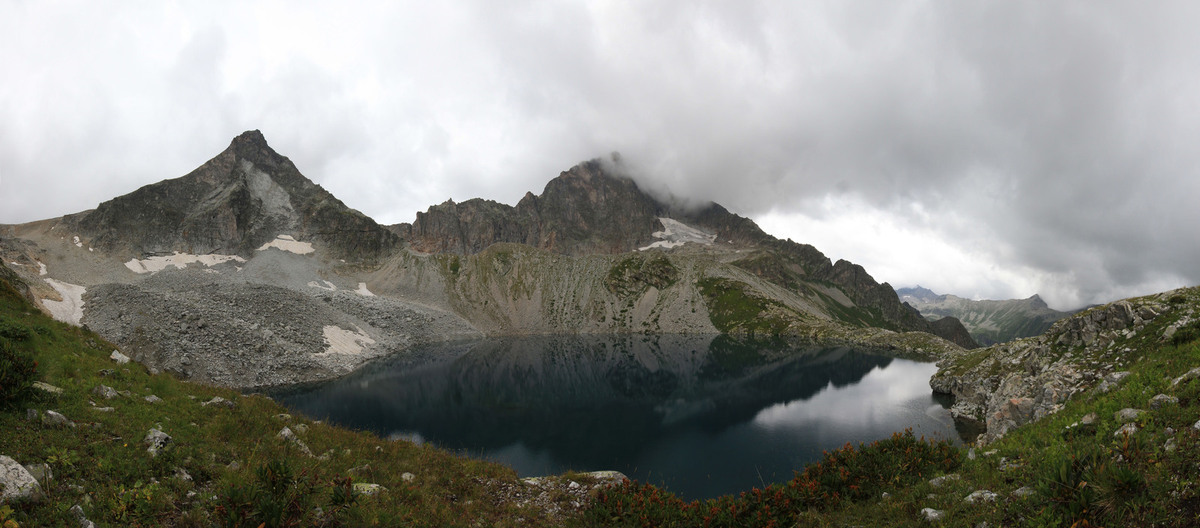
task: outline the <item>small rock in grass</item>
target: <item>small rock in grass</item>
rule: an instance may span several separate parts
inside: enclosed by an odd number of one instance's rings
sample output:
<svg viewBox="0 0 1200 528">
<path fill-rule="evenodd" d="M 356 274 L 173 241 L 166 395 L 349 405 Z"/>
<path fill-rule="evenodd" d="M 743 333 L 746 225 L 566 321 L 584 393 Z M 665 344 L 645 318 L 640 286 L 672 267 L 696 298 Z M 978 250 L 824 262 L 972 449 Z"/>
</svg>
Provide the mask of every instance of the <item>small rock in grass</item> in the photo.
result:
<svg viewBox="0 0 1200 528">
<path fill-rule="evenodd" d="M 213 406 L 231 408 L 235 407 L 236 403 L 219 396 L 217 396 L 206 402 L 202 402 L 201 405 L 206 407 Z"/>
<path fill-rule="evenodd" d="M 75 518 L 78 523 L 80 528 L 95 528 L 96 525 L 91 521 L 87 519 L 85 513 L 79 504 L 76 504 L 71 507 L 69 511 Z"/>
<path fill-rule="evenodd" d="M 353 486 L 354 491 L 365 496 L 370 496 L 387 490 L 386 488 L 378 484 L 370 483 L 354 483 Z"/>
<path fill-rule="evenodd" d="M 313 453 L 307 445 L 297 437 L 293 431 L 289 427 L 284 427 L 277 435 L 278 438 L 291 443 L 299 448 L 307 456 L 312 457 Z"/>
<path fill-rule="evenodd" d="M 55 411 L 47 410 L 41 416 L 42 423 L 46 425 L 58 427 L 69 427 L 73 428 L 77 425 L 68 419 L 63 415 Z"/>
<path fill-rule="evenodd" d="M 1023 486 L 1012 492 L 1012 495 L 1017 498 L 1023 498 L 1031 496 L 1036 494 L 1035 490 L 1028 486 Z"/>
<path fill-rule="evenodd" d="M 997 499 L 997 494 L 989 490 L 981 489 L 973 492 L 963 499 L 964 501 L 972 504 L 982 502 L 993 502 Z"/>
<path fill-rule="evenodd" d="M 1114 437 L 1120 438 L 1124 435 L 1132 435 L 1138 431 L 1139 427 L 1134 423 L 1126 423 L 1114 433 Z"/>
<path fill-rule="evenodd" d="M 415 479 L 415 475 L 412 473 L 408 472 L 404 472 L 401 476 L 402 481 L 407 482 L 413 482 Z"/>
<path fill-rule="evenodd" d="M 290 422 L 292 419 L 292 415 L 285 413 L 281 413 L 273 416 L 274 420 L 285 422 Z"/>
<path fill-rule="evenodd" d="M 944 517 L 944 512 L 928 507 L 921 510 L 921 512 L 924 517 L 926 521 L 933 522 L 939 521 Z"/>
<path fill-rule="evenodd" d="M 929 484 L 934 487 L 940 487 L 952 481 L 957 481 L 961 479 L 961 476 L 958 474 L 950 474 L 942 476 L 929 480 Z"/>
<path fill-rule="evenodd" d="M 125 364 L 129 362 L 130 358 L 117 350 L 115 350 L 111 353 L 110 358 L 119 364 Z"/>
<path fill-rule="evenodd" d="M 1171 406 L 1178 405 L 1179 401 L 1177 397 L 1164 394 L 1159 394 L 1150 399 L 1149 406 L 1153 409 L 1159 409 L 1165 406 Z"/>
<path fill-rule="evenodd" d="M 294 426 L 294 429 L 296 433 L 300 434 L 304 434 L 308 431 L 308 426 L 305 424 L 301 423 Z"/>
<path fill-rule="evenodd" d="M 1121 422 L 1132 422 L 1138 419 L 1146 411 L 1130 408 L 1125 408 L 1115 413 L 1115 419 Z"/>
<path fill-rule="evenodd" d="M 147 452 L 153 457 L 155 457 L 164 450 L 168 448 L 173 439 L 159 428 L 151 428 L 142 442 L 148 444 Z"/>
<path fill-rule="evenodd" d="M 1186 373 L 1176 378 L 1172 382 L 1172 386 L 1177 386 L 1181 384 L 1200 377 L 1200 367 L 1197 367 L 1190 370 Z"/>
<path fill-rule="evenodd" d="M 118 397 L 118 392 L 111 387 L 104 385 L 97 385 L 92 391 L 92 393 L 99 397 L 106 399 L 112 399 Z"/>
<path fill-rule="evenodd" d="M 37 463 L 35 464 L 26 465 L 25 468 L 34 479 L 44 488 L 49 487 L 50 483 L 53 479 L 53 473 L 49 465 L 45 463 Z"/>
<path fill-rule="evenodd" d="M 32 385 L 33 388 L 39 390 L 48 395 L 55 397 L 62 395 L 63 389 L 41 381 L 35 381 Z"/>
<path fill-rule="evenodd" d="M 155 395 L 152 394 L 145 397 L 144 400 L 149 403 L 157 403 L 162 401 L 161 398 L 160 398 Z"/>
</svg>

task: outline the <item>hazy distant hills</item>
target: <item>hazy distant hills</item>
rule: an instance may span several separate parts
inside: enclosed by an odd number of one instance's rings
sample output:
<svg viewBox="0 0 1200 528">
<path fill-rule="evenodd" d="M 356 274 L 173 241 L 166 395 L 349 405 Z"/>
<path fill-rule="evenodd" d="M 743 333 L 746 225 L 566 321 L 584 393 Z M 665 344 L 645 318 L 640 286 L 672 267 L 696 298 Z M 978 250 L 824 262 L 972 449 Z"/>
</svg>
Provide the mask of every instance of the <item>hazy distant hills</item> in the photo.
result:
<svg viewBox="0 0 1200 528">
<path fill-rule="evenodd" d="M 977 342 L 984 346 L 1042 334 L 1055 322 L 1073 313 L 1053 310 L 1037 295 L 1024 299 L 996 300 L 973 300 L 947 294 L 940 295 L 928 289 L 918 286 L 914 288 L 902 288 L 897 290 L 900 299 L 917 309 L 925 317 L 933 321 L 946 317 L 956 317 Z"/>
</svg>

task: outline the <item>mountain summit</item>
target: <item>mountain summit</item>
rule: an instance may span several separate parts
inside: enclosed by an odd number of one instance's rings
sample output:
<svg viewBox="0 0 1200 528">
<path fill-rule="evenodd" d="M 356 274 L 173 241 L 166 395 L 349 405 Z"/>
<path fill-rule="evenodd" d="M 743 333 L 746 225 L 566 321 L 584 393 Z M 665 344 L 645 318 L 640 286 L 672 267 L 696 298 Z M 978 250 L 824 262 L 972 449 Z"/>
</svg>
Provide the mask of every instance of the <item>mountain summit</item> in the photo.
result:
<svg viewBox="0 0 1200 528">
<path fill-rule="evenodd" d="M 80 232 L 91 239 L 94 247 L 107 251 L 125 250 L 141 255 L 168 254 L 175 251 L 197 254 L 219 253 L 248 256 L 257 248 L 283 234 L 298 238 L 319 240 L 337 258 L 374 259 L 398 246 L 397 237 L 364 215 L 347 207 L 339 200 L 301 174 L 290 160 L 271 149 L 261 132 L 254 130 L 238 135 L 224 151 L 185 176 L 145 186 L 131 193 L 100 204 L 95 210 L 77 215 L 74 220 Z"/>
</svg>

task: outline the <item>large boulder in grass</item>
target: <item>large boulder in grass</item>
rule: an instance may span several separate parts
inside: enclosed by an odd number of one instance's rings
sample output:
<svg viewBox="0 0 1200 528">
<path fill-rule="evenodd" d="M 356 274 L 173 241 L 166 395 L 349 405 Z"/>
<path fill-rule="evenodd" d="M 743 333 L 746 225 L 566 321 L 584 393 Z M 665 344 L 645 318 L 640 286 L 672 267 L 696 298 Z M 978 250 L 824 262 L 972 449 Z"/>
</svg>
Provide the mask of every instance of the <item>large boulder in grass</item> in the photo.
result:
<svg viewBox="0 0 1200 528">
<path fill-rule="evenodd" d="M 36 501 L 40 500 L 43 496 L 42 488 L 26 468 L 8 456 L 0 455 L 0 504 L 23 500 Z"/>
</svg>

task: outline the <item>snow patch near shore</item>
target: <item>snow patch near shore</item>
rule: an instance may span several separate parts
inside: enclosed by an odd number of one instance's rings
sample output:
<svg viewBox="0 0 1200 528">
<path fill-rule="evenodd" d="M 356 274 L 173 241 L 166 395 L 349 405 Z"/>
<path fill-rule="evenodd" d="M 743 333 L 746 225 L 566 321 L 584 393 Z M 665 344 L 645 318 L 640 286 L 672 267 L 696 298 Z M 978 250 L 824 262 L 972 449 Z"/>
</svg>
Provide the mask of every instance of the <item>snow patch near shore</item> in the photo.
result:
<svg viewBox="0 0 1200 528">
<path fill-rule="evenodd" d="M 42 304 L 50 311 L 53 318 L 79 327 L 83 314 L 83 303 L 82 296 L 86 291 L 86 287 L 47 278 L 45 282 L 51 286 L 62 297 L 61 301 L 43 299 Z"/>
<path fill-rule="evenodd" d="M 276 239 L 263 245 L 257 251 L 264 251 L 271 248 L 274 248 L 302 255 L 314 252 L 315 250 L 312 243 L 296 241 L 291 235 L 278 235 Z"/>
<path fill-rule="evenodd" d="M 680 246 L 690 242 L 706 245 L 713 245 L 717 235 L 708 233 L 704 231 L 687 225 L 673 219 L 660 217 L 659 221 L 663 224 L 663 231 L 653 232 L 652 236 L 660 240 L 638 250 L 642 251 L 657 248 L 669 249 Z"/>
<path fill-rule="evenodd" d="M 170 266 L 182 269 L 193 263 L 198 263 L 208 266 L 213 266 L 227 262 L 233 261 L 245 263 L 245 259 L 237 256 L 212 254 L 204 255 L 196 255 L 176 252 L 171 256 L 157 256 L 144 259 L 132 259 L 124 264 L 132 271 L 139 274 L 160 272 Z"/>
<path fill-rule="evenodd" d="M 363 350 L 364 346 L 371 345 L 377 342 L 355 325 L 355 331 L 345 330 L 337 326 L 323 326 L 324 339 L 327 346 L 326 351 L 315 355 L 319 356 L 337 354 L 360 354 Z"/>
</svg>

